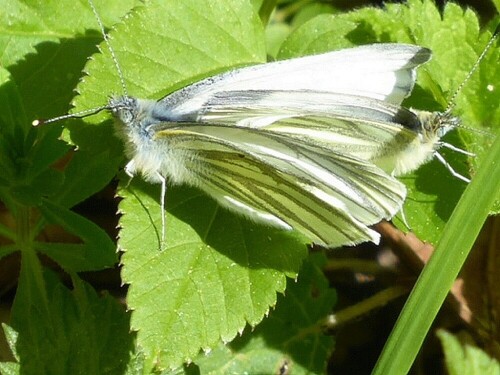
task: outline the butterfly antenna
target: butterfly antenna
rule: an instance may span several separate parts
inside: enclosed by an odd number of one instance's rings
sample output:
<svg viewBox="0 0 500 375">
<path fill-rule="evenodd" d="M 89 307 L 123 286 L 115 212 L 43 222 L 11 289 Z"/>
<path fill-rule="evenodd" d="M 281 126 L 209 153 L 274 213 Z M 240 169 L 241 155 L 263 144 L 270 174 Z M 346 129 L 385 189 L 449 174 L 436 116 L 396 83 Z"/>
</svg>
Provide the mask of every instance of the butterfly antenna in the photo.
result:
<svg viewBox="0 0 500 375">
<path fill-rule="evenodd" d="M 80 118 L 82 118 L 96 114 L 102 111 L 102 110 L 109 109 L 109 105 L 104 105 L 104 106 L 93 108 L 72 114 L 68 114 L 52 118 L 45 120 L 37 119 L 32 122 L 32 126 L 38 126 L 67 119 Z"/>
<path fill-rule="evenodd" d="M 460 124 L 459 125 L 460 129 L 461 129 L 474 133 L 490 137 L 494 137 L 494 133 L 491 132 L 483 129 L 479 129 L 470 127 Z"/>
<path fill-rule="evenodd" d="M 458 87 L 452 96 L 446 109 L 444 113 L 449 114 L 455 105 L 456 98 L 462 90 L 465 85 L 477 69 L 479 65 L 486 55 L 487 53 L 493 45 L 500 32 L 500 23 L 496 28 L 492 36 L 480 55 L 461 84 Z"/>
<path fill-rule="evenodd" d="M 104 25 L 92 1 L 93 0 L 88 0 L 89 5 L 93 12 L 99 26 L 105 42 L 107 46 L 111 56 L 113 62 L 117 70 L 124 95 L 128 97 L 128 94 L 123 74 L 113 49 L 111 46 L 108 35 L 105 30 Z"/>
</svg>

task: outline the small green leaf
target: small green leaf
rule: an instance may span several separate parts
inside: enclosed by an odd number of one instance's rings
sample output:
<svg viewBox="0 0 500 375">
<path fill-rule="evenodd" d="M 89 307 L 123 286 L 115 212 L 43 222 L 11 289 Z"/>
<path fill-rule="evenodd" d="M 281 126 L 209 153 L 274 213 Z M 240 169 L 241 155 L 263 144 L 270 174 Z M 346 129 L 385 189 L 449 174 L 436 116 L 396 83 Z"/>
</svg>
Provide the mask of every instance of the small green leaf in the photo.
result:
<svg viewBox="0 0 500 375">
<path fill-rule="evenodd" d="M 65 179 L 64 184 L 60 187 L 59 192 L 54 199 L 60 204 L 65 207 L 71 207 L 81 202 L 96 192 L 102 190 L 114 177 L 123 157 L 121 148 L 115 148 L 96 153 L 91 151 L 83 150 L 77 151 L 65 169 Z"/>
<path fill-rule="evenodd" d="M 500 375 L 500 365 L 497 359 L 492 357 L 472 343 L 465 340 L 461 340 L 456 336 L 441 329 L 437 334 L 443 346 L 447 370 L 450 375 Z"/>
<path fill-rule="evenodd" d="M 312 54 L 316 54 L 355 46 L 375 42 L 376 39 L 362 30 L 358 32 L 360 28 L 359 24 L 344 17 L 329 15 L 320 15 L 302 25 L 293 31 L 285 41 L 281 47 L 278 57 L 279 60 Z"/>
<path fill-rule="evenodd" d="M 33 276 L 24 274 L 29 268 L 24 268 L 22 272 L 12 313 L 12 325 L 19 334 L 16 345 L 22 374 L 121 374 L 125 368 L 132 345 L 133 335 L 129 334 L 128 326 L 129 316 L 119 304 L 111 296 L 98 297 L 93 289 L 77 278 L 73 278 L 73 290 L 69 290 L 51 273 L 47 271 L 44 277 L 48 303 L 44 309 L 39 294 L 39 284 L 33 284 Z"/>
<path fill-rule="evenodd" d="M 94 223 L 75 213 L 48 200 L 44 200 L 39 207 L 44 218 L 50 223 L 59 225 L 66 230 L 82 239 L 83 244 L 78 245 L 72 244 L 38 243 L 36 247 L 61 265 L 65 270 L 78 272 L 82 271 L 97 270 L 110 267 L 117 263 L 117 255 L 115 249 L 115 245 L 106 233 Z"/>
<path fill-rule="evenodd" d="M 271 58 L 272 60 L 276 60 L 280 48 L 285 39 L 287 38 L 290 33 L 292 29 L 288 24 L 284 23 L 274 23 L 269 25 L 266 29 L 266 39 L 267 53 Z"/>
<path fill-rule="evenodd" d="M 292 22 L 292 27 L 298 27 L 313 18 L 321 15 L 338 13 L 338 11 L 332 4 L 320 2 L 312 2 L 305 5 L 300 8 L 298 12 L 294 16 Z"/>
</svg>

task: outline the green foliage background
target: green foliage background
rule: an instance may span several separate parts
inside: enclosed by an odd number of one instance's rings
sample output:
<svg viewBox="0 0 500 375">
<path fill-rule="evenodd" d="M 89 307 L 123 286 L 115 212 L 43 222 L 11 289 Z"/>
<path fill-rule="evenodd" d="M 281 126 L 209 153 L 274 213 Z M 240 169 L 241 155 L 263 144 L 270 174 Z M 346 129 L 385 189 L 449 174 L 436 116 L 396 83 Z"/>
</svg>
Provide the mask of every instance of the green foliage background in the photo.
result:
<svg viewBox="0 0 500 375">
<path fill-rule="evenodd" d="M 73 102 L 75 112 L 103 105 L 111 95 L 123 93 L 118 73 L 105 44 L 95 47 L 102 39 L 93 12 L 84 2 L 9 0 L 0 16 L 0 171 L 0 199 L 11 213 L 15 225 L 0 224 L 0 235 L 9 240 L 0 247 L 0 257 L 19 251 L 22 257 L 20 276 L 10 327 L 4 327 L 18 362 L 0 363 L 1 372 L 52 373 L 146 373 L 179 367 L 190 360 L 204 373 L 278 370 L 291 362 L 295 373 L 323 373 L 335 341 L 321 332 L 320 325 L 337 300 L 320 272 L 322 257 L 307 258 L 307 241 L 297 235 L 259 226 L 224 210 L 195 189 L 169 186 L 167 201 L 167 246 L 159 250 L 159 187 L 120 175 L 120 247 L 123 282 L 129 284 L 127 311 L 109 296 L 100 296 L 77 276 L 77 272 L 105 269 L 118 262 L 114 243 L 100 227 L 69 209 L 105 187 L 124 163 L 122 145 L 113 135 L 109 113 L 32 128 L 31 120 L 67 114 Z M 170 1 L 93 1 L 107 30 L 130 95 L 156 100 L 185 85 L 236 66 L 265 62 L 268 55 L 283 59 L 375 42 L 408 42 L 432 48 L 434 60 L 419 69 L 418 85 L 406 105 L 429 110 L 442 110 L 477 58 L 498 22 L 498 16 L 481 30 L 475 13 L 447 3 L 441 14 L 431 1 L 411 0 L 404 4 L 387 4 L 385 8 L 363 8 L 346 14 L 331 7 L 311 2 L 286 23 L 271 17 L 272 2 L 252 3 L 242 0 Z M 435 160 L 403 179 L 410 193 L 404 210 L 411 228 L 422 238 L 436 244 L 466 185 L 453 177 Z M 500 86 L 499 48 L 495 45 L 457 98 L 455 111 L 467 126 L 497 133 L 500 120 L 498 93 Z M 478 154 L 472 159 L 444 151 L 447 161 L 461 173 L 474 175 L 495 138 L 463 131 L 451 134 L 447 141 Z M 79 244 L 40 242 L 38 234 L 49 225 L 59 225 L 82 240 Z M 56 262 L 71 277 L 72 291 L 40 263 L 39 252 Z M 78 147 L 63 169 L 53 165 L 70 151 L 71 144 Z M 492 212 L 500 211 L 497 199 Z M 262 20 L 270 18 L 272 23 L 264 25 Z M 235 339 L 229 346 L 220 345 Z"/>
</svg>

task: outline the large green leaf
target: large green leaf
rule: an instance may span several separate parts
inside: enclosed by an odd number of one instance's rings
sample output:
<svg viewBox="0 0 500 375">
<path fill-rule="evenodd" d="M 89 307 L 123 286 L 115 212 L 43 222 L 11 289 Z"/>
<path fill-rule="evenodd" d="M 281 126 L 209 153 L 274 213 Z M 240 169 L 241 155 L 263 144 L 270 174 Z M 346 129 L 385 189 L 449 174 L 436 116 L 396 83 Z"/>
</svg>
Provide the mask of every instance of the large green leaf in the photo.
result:
<svg viewBox="0 0 500 375">
<path fill-rule="evenodd" d="M 46 118 L 63 114 L 69 109 L 68 105 L 73 95 L 72 91 L 81 75 L 80 73 L 87 58 L 95 49 L 95 45 L 102 37 L 100 33 L 94 16 L 86 1 L 74 2 L 50 0 L 46 1 L 36 0 L 10 0 L 3 3 L 0 15 L 0 61 L 12 74 L 19 85 L 26 108 L 26 113 L 29 119 Z M 96 5 L 106 4 L 100 15 L 106 25 L 112 25 L 132 6 L 133 0 L 119 1 L 107 1 L 97 0 Z"/>
</svg>

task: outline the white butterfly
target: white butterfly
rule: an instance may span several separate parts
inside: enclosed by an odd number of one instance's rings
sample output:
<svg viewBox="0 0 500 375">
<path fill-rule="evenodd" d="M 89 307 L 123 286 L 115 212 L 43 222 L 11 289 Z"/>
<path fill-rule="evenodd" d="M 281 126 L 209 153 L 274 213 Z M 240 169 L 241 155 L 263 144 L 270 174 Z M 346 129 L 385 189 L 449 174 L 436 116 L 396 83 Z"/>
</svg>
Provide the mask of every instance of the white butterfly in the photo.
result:
<svg viewBox="0 0 500 375">
<path fill-rule="evenodd" d="M 368 227 L 384 219 L 389 219 L 400 210 L 406 194 L 405 187 L 392 176 L 412 170 L 432 156 L 443 128 L 427 129 L 416 114 L 398 105 L 411 92 L 415 79 L 415 68 L 430 59 L 430 50 L 421 47 L 401 44 L 375 44 L 366 46 L 238 69 L 208 78 L 179 90 L 158 101 L 144 100 L 126 96 L 112 99 L 107 107 L 117 118 L 117 134 L 124 140 L 129 161 L 126 172 L 131 176 L 138 172 L 149 182 L 186 184 L 198 187 L 227 207 L 254 219 L 289 229 L 294 228 L 316 243 L 332 247 L 370 241 L 378 243 L 380 235 Z M 406 156 L 415 148 L 424 149 L 416 161 Z M 405 156 L 412 164 L 402 161 Z"/>
</svg>

